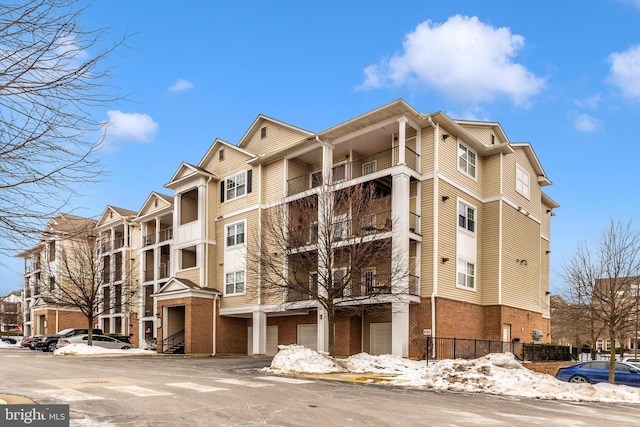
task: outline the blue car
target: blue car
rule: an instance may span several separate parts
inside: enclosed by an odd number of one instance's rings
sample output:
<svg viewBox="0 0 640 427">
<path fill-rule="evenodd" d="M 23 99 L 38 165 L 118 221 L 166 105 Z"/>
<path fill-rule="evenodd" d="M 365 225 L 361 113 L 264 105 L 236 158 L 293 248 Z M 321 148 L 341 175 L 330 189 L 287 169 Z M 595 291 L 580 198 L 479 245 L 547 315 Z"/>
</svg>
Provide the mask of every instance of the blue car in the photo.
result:
<svg viewBox="0 0 640 427">
<path fill-rule="evenodd" d="M 558 380 L 574 383 L 585 383 L 594 384 L 608 381 L 609 371 L 609 361 L 590 361 L 579 363 L 569 367 L 559 368 L 555 376 Z M 615 384 L 640 387 L 640 368 L 628 363 L 620 362 L 615 362 L 615 375 L 614 380 Z"/>
<path fill-rule="evenodd" d="M 16 344 L 17 342 L 17 340 L 13 337 L 6 336 L 2 336 L 1 339 L 1 341 L 6 342 L 10 344 Z"/>
</svg>

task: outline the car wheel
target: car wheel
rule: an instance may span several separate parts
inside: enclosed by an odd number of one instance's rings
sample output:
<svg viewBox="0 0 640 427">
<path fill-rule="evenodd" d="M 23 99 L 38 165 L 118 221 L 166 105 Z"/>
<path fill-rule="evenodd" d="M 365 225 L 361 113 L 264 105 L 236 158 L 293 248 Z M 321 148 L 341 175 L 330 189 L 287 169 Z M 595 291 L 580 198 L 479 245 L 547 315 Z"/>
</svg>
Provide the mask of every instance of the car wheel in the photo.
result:
<svg viewBox="0 0 640 427">
<path fill-rule="evenodd" d="M 127 350 L 131 348 L 129 346 L 125 346 L 120 349 L 125 350 Z"/>
<path fill-rule="evenodd" d="M 572 383 L 584 383 L 588 384 L 589 382 L 587 378 L 583 376 L 579 375 L 575 375 L 571 377 L 570 376 L 569 382 Z"/>
<path fill-rule="evenodd" d="M 50 342 L 47 347 L 47 351 L 51 352 L 55 351 L 56 347 L 57 347 L 57 343 L 55 342 Z"/>
<path fill-rule="evenodd" d="M 30 350 L 34 350 L 35 352 L 36 348 L 34 347 L 29 347 Z"/>
</svg>

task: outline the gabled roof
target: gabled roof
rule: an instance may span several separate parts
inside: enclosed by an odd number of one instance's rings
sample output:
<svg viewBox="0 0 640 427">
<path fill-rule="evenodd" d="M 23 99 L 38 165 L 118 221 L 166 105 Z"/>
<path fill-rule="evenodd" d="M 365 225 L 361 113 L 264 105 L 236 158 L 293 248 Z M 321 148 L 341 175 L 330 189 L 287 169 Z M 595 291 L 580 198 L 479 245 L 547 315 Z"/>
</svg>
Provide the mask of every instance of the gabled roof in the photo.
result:
<svg viewBox="0 0 640 427">
<path fill-rule="evenodd" d="M 132 218 L 136 216 L 138 212 L 131 210 L 117 207 L 109 205 L 108 204 L 95 227 L 98 228 L 106 224 L 118 221 L 119 220 L 127 220 Z M 115 214 L 115 217 L 112 215 Z"/>
<path fill-rule="evenodd" d="M 221 146 L 230 148 L 244 154 L 249 157 L 252 158 L 256 157 L 256 155 L 247 150 L 218 138 L 214 142 L 198 164 L 198 167 L 202 167 L 210 162 L 211 159 L 219 149 Z"/>
<path fill-rule="evenodd" d="M 200 167 L 192 165 L 183 161 L 180 166 L 174 174 L 168 183 L 163 186 L 169 188 L 173 188 L 185 180 L 190 179 L 196 176 L 202 176 L 207 178 L 211 177 L 212 179 L 219 180 L 217 176 L 211 173 Z"/>
<path fill-rule="evenodd" d="M 270 117 L 260 114 L 255 120 L 240 140 L 237 146 L 240 148 L 244 147 L 248 142 L 251 139 L 252 135 L 260 129 L 265 121 L 270 122 L 289 129 L 295 132 L 301 133 L 301 138 L 305 135 L 310 136 L 314 134 L 309 131 L 303 129 L 284 122 L 279 121 Z"/>
<path fill-rule="evenodd" d="M 170 208 L 173 204 L 174 200 L 172 196 L 171 196 L 153 191 L 150 194 L 138 212 L 135 218 L 139 218 L 143 216 L 147 213 L 147 210 L 155 212 L 166 208 Z M 160 200 L 163 206 L 157 207 L 152 206 L 154 200 Z"/>
<path fill-rule="evenodd" d="M 190 297 L 211 298 L 223 294 L 216 289 L 200 287 L 191 280 L 173 277 L 158 290 L 159 291 L 151 296 L 157 299 L 182 298 Z"/>
<path fill-rule="evenodd" d="M 42 236 L 43 240 L 48 235 L 64 235 L 81 230 L 92 229 L 96 225 L 96 220 L 65 213 L 60 213 L 55 217 L 50 219 Z"/>
</svg>

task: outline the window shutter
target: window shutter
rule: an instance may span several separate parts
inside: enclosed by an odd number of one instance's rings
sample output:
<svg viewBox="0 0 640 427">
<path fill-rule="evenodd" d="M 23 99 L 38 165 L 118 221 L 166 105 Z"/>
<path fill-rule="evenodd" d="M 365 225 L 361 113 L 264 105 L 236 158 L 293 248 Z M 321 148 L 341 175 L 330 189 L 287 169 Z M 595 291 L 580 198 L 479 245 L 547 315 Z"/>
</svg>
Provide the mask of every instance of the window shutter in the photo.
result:
<svg viewBox="0 0 640 427">
<path fill-rule="evenodd" d="M 247 171 L 247 194 L 252 192 L 252 169 L 251 169 Z"/>
<path fill-rule="evenodd" d="M 225 188 L 225 180 L 222 180 L 220 183 L 220 203 L 222 203 L 224 202 Z"/>
</svg>

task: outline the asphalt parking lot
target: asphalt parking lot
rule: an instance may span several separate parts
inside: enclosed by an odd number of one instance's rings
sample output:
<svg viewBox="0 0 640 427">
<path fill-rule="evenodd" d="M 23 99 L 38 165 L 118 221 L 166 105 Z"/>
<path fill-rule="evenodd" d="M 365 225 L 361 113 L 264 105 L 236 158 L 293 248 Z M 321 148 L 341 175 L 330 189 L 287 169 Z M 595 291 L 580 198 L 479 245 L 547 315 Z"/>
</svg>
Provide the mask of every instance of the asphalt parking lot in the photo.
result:
<svg viewBox="0 0 640 427">
<path fill-rule="evenodd" d="M 640 405 L 584 404 L 476 394 L 428 391 L 349 381 L 339 376 L 278 376 L 265 373 L 262 368 L 269 366 L 271 358 L 230 357 L 144 356 L 60 356 L 34 351 L 0 349 L 0 395 L 11 395 L 29 399 L 38 404 L 70 404 L 71 425 L 122 426 L 180 425 L 199 426 L 277 425 L 282 426 L 376 426 L 399 425 L 459 426 L 567 425 L 584 426 L 588 425 L 629 426 L 629 420 L 640 418 Z"/>
</svg>

